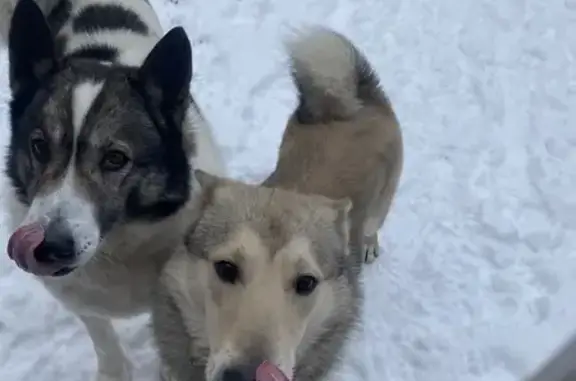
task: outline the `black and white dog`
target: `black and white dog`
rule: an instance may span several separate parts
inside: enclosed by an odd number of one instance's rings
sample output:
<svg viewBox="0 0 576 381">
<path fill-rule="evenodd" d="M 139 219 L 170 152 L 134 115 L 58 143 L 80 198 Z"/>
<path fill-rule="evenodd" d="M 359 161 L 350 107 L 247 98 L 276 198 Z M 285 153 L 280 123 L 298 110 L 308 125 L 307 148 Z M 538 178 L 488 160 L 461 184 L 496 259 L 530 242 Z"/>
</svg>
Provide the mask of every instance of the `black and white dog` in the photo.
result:
<svg viewBox="0 0 576 381">
<path fill-rule="evenodd" d="M 11 198 L 6 205 L 11 214 L 13 232 L 8 243 L 8 255 L 22 269 L 38 277 L 50 292 L 82 320 L 94 344 L 98 358 L 98 381 L 125 381 L 131 379 L 131 369 L 109 318 L 131 316 L 148 310 L 151 291 L 159 270 L 190 220 L 197 217 L 197 183 L 192 172 L 197 168 L 224 176 L 225 169 L 211 130 L 191 97 L 189 87 L 192 74 L 191 45 L 183 29 L 176 27 L 163 36 L 157 16 L 147 0 L 5 0 L 0 7 L 0 30 L 9 47 L 11 100 L 10 107 L 11 136 L 6 163 L 6 173 L 12 186 Z"/>
</svg>

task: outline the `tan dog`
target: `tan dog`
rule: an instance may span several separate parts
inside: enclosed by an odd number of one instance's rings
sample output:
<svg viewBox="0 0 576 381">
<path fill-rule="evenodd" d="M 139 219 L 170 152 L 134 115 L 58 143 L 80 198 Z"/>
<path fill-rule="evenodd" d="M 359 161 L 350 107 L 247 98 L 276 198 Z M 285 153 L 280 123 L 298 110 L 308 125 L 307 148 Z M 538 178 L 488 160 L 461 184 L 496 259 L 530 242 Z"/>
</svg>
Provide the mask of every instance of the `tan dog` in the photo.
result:
<svg viewBox="0 0 576 381">
<path fill-rule="evenodd" d="M 164 268 L 153 307 L 153 327 L 160 356 L 171 381 L 273 381 L 285 378 L 297 381 L 318 381 L 324 379 L 337 362 L 345 342 L 359 316 L 362 296 L 358 280 L 363 261 L 373 259 L 377 253 L 376 233 L 388 211 L 397 186 L 402 164 L 402 144 L 399 128 L 390 106 L 365 58 L 342 36 L 326 29 L 315 29 L 290 44 L 294 80 L 300 94 L 300 102 L 289 123 L 282 144 L 278 166 L 273 174 L 260 186 L 220 178 L 201 171 L 195 172 L 204 194 L 201 217 L 186 236 L 185 242 Z M 363 249 L 362 255 L 353 254 L 351 250 Z"/>
<path fill-rule="evenodd" d="M 293 41 L 289 45 L 294 82 L 299 92 L 299 104 L 289 121 L 281 143 L 278 162 L 274 172 L 262 185 L 322 195 L 334 199 L 348 198 L 352 200 L 351 225 L 352 236 L 362 242 L 365 261 L 372 262 L 379 254 L 378 232 L 387 215 L 397 188 L 403 164 L 403 144 L 400 128 L 390 103 L 379 85 L 378 79 L 367 60 L 350 41 L 343 36 L 330 30 L 316 28 L 306 35 Z"/>
<path fill-rule="evenodd" d="M 263 187 L 215 177 L 204 172 L 197 172 L 196 177 L 205 191 L 202 217 L 189 233 L 184 244 L 171 258 L 162 273 L 159 290 L 152 309 L 153 329 L 162 362 L 169 381 L 253 381 L 261 364 L 268 362 L 279 373 L 297 381 L 319 381 L 336 363 L 344 344 L 360 314 L 361 294 L 358 278 L 362 265 L 357 256 L 349 254 L 348 226 L 349 201 L 336 201 L 317 195 L 304 195 L 290 191 Z M 269 375 L 260 377 L 261 381 L 281 381 L 278 376 Z"/>
</svg>

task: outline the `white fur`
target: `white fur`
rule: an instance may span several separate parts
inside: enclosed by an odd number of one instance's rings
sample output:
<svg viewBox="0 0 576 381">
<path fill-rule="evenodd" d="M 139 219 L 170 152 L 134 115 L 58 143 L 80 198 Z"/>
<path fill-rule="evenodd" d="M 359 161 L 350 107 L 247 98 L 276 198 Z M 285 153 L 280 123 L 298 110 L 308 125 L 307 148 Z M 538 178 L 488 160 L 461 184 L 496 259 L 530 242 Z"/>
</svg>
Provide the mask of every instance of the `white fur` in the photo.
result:
<svg viewBox="0 0 576 381">
<path fill-rule="evenodd" d="M 35 197 L 25 219 L 24 224 L 27 224 L 40 221 L 48 222 L 52 219 L 60 216 L 66 220 L 70 225 L 72 235 L 76 244 L 77 265 L 84 265 L 95 254 L 99 241 L 100 233 L 91 204 L 86 199 L 82 197 L 75 183 L 73 166 L 71 165 L 66 176 L 59 186 L 52 192 L 48 194 Z"/>
<path fill-rule="evenodd" d="M 52 218 L 63 217 L 70 225 L 72 235 L 76 244 L 77 265 L 84 265 L 95 254 L 99 241 L 100 233 L 92 205 L 88 201 L 82 194 L 75 181 L 75 168 L 73 162 L 68 166 L 64 179 L 53 189 L 49 193 L 36 196 L 33 201 L 26 215 L 23 225 L 41 221 L 47 224 Z M 72 99 L 73 122 L 75 137 L 79 134 L 87 114 L 95 99 L 102 89 L 102 84 L 82 83 L 74 89 Z"/>
<path fill-rule="evenodd" d="M 128 30 L 110 31 L 100 31 L 88 34 L 83 33 L 81 34 L 74 33 L 70 24 L 65 25 L 59 34 L 67 36 L 67 43 L 65 47 L 65 53 L 69 53 L 82 47 L 92 44 L 97 44 L 113 46 L 119 49 L 120 55 L 117 59 L 119 63 L 130 66 L 137 66 L 141 65 L 145 58 L 162 35 L 162 29 L 158 18 L 153 9 L 147 2 L 140 0 L 74 0 L 71 12 L 72 16 L 79 13 L 87 6 L 95 4 L 111 4 L 120 5 L 124 8 L 132 11 L 137 14 L 143 22 L 147 25 L 149 33 L 145 35 L 134 33 Z"/>
<path fill-rule="evenodd" d="M 109 318 L 129 317 L 148 311 L 152 292 L 158 275 L 158 263 L 172 251 L 176 242 L 180 241 L 184 230 L 190 220 L 196 217 L 198 210 L 197 203 L 199 199 L 196 195 L 198 191 L 196 186 L 191 201 L 184 209 L 175 215 L 155 224 L 139 223 L 129 224 L 107 236 L 94 260 L 65 277 L 59 278 L 41 278 L 47 289 L 70 310 L 77 314 L 86 327 L 94 345 L 96 353 L 114 353 L 114 356 L 98 355 L 98 373 L 96 381 L 131 381 L 131 375 L 125 371 L 132 367 L 126 356 L 122 354 L 121 346 L 116 335 L 101 333 L 113 329 Z M 220 167 L 218 162 L 210 162 L 211 158 L 219 158 L 219 152 L 210 152 L 210 146 L 217 150 L 215 142 L 211 141 L 209 147 L 202 149 L 206 156 L 201 160 L 220 173 L 226 173 L 224 166 Z M 205 130 L 210 128 L 206 125 L 199 130 Z"/>
<path fill-rule="evenodd" d="M 97 32 L 89 35 L 83 34 L 75 34 L 66 45 L 65 53 L 69 53 L 92 43 L 97 43 L 105 45 L 110 45 L 120 49 L 120 54 L 117 59 L 118 63 L 130 66 L 140 66 L 158 40 L 156 36 L 145 36 L 129 33 L 125 31 L 105 31 L 103 32 Z"/>
<path fill-rule="evenodd" d="M 96 381 L 104 381 L 127 380 L 131 380 L 131 366 L 129 362 L 125 361 L 126 356 L 122 348 L 119 343 L 119 339 L 110 321 L 92 316 L 83 316 L 81 319 L 93 341 L 96 351 L 98 362 L 102 370 L 97 376 Z"/>
<path fill-rule="evenodd" d="M 129 317 L 148 311 L 150 303 L 150 297 L 158 275 L 158 263 L 172 251 L 176 242 L 180 241 L 184 230 L 190 220 L 196 218 L 198 210 L 197 183 L 191 200 L 184 209 L 175 215 L 157 223 L 131 223 L 107 236 L 93 260 L 69 275 L 59 278 L 41 278 L 47 290 L 78 316 L 87 328 L 94 345 L 96 353 L 114 353 L 114 356 L 98 355 L 98 373 L 96 381 L 130 381 L 131 377 L 126 370 L 132 368 L 126 356 L 122 354 L 121 346 L 116 336 L 102 333 L 113 329 L 109 318 Z M 209 171 L 213 169 L 216 173 L 226 173 L 216 143 L 210 139 L 210 128 L 208 124 L 202 124 L 198 129 L 197 133 L 209 138 L 208 142 L 199 140 L 198 145 L 205 145 L 199 149 L 199 168 Z"/>
<path fill-rule="evenodd" d="M 310 99 L 314 99 L 313 95 L 315 91 L 322 92 L 322 96 L 329 95 L 341 100 L 340 105 L 342 114 L 354 114 L 360 109 L 361 105 L 355 92 L 350 89 L 356 89 L 355 67 L 356 63 L 356 53 L 353 46 L 341 36 L 323 27 L 308 27 L 296 33 L 293 39 L 287 41 L 286 45 L 294 73 L 305 73 L 314 86 L 306 90 Z"/>
<path fill-rule="evenodd" d="M 162 28 L 156 13 L 154 11 L 150 4 L 146 1 L 140 0 L 120 0 L 122 1 L 114 0 L 74 0 L 72 6 L 71 14 L 78 14 L 84 7 L 91 5 L 108 5 L 106 4 L 120 5 L 125 9 L 132 11 L 139 16 L 140 19 L 146 24 L 151 35 L 156 37 L 156 39 L 160 38 L 162 34 Z M 131 33 L 128 30 L 127 33 Z"/>
<path fill-rule="evenodd" d="M 150 297 L 158 275 L 158 267 L 180 240 L 184 229 L 198 211 L 197 183 L 189 204 L 175 215 L 156 223 L 131 223 L 107 236 L 96 251 L 99 234 L 91 207 L 84 199 L 74 180 L 74 168 L 70 167 L 64 180 L 50 193 L 36 198 L 28 211 L 16 198 L 13 192 L 3 199 L 7 202 L 6 210 L 11 211 L 10 220 L 13 230 L 23 222 L 49 215 L 51 211 L 59 211 L 65 214 L 73 224 L 75 239 L 82 243 L 81 267 L 69 275 L 59 278 L 40 278 L 49 292 L 79 317 L 86 327 L 95 349 L 98 360 L 98 373 L 95 381 L 131 381 L 130 366 L 109 319 L 117 317 L 128 317 L 148 311 L 150 302 Z M 70 25 L 64 27 L 60 33 L 68 36 L 66 50 L 92 42 L 105 42 L 121 49 L 120 63 L 140 65 L 163 33 L 152 7 L 142 0 L 108 0 L 133 10 L 147 23 L 150 33 L 147 37 L 129 33 L 97 33 L 90 35 L 72 33 Z M 214 140 L 209 124 L 203 119 L 198 110 L 191 108 L 187 125 L 195 127 L 187 133 L 194 134 L 197 145 L 197 158 L 191 159 L 197 167 L 211 173 L 222 175 L 226 173 L 219 149 Z M 102 85 L 86 82 L 74 90 L 73 119 L 76 135 Z M 0 4 L 0 32 L 4 39 L 7 34 L 7 21 L 11 16 L 13 0 L 8 4 Z M 55 6 L 56 0 L 36 0 L 46 13 Z M 74 10 L 79 11 L 83 6 L 104 0 L 74 0 Z"/>
<path fill-rule="evenodd" d="M 86 116 L 91 108 L 95 100 L 102 90 L 103 83 L 85 82 L 75 86 L 77 87 L 73 90 L 72 99 L 73 125 L 74 126 L 75 138 L 78 136 L 85 121 Z"/>
</svg>

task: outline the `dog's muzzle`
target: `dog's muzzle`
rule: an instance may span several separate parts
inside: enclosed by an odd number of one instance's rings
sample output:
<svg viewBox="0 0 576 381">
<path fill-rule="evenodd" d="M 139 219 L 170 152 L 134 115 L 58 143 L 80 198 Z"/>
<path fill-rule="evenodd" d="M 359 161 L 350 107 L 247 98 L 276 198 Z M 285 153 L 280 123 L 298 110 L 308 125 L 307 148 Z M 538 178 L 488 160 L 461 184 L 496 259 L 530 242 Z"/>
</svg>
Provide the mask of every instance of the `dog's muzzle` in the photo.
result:
<svg viewBox="0 0 576 381">
<path fill-rule="evenodd" d="M 8 242 L 7 249 L 8 256 L 22 269 L 37 276 L 60 276 L 65 275 L 74 270 L 74 263 L 76 258 L 74 240 L 69 230 L 60 220 L 53 220 L 48 223 L 45 228 L 40 222 L 33 223 L 20 227 L 13 233 Z"/>
</svg>

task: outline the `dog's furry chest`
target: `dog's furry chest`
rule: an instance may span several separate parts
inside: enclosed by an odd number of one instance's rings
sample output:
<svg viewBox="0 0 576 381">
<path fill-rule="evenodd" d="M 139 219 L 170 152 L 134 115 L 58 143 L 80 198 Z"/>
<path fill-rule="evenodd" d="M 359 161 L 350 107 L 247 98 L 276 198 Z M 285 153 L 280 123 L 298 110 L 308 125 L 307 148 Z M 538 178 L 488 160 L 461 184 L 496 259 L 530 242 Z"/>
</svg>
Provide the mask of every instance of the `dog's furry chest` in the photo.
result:
<svg viewBox="0 0 576 381">
<path fill-rule="evenodd" d="M 88 265 L 70 276 L 61 279 L 55 278 L 46 278 L 42 280 L 47 289 L 68 308 L 79 314 L 123 318 L 133 316 L 145 312 L 149 307 L 151 294 L 163 262 L 159 260 L 145 261 L 131 265 L 115 263 L 99 263 L 92 265 Z"/>
</svg>

